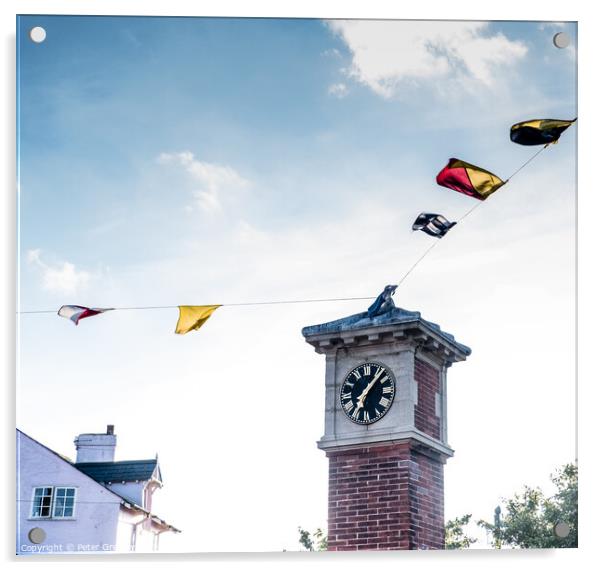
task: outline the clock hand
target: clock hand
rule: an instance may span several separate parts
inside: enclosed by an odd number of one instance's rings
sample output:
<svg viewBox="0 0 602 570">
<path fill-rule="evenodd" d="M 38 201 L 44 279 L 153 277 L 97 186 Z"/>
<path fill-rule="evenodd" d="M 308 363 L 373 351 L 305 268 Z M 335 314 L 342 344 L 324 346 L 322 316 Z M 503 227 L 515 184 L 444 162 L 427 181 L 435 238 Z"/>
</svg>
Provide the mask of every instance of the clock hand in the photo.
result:
<svg viewBox="0 0 602 570">
<path fill-rule="evenodd" d="M 360 395 L 358 399 L 358 407 L 363 407 L 365 398 L 367 397 L 367 395 L 374 385 L 378 379 L 378 374 L 368 385 Z"/>
<path fill-rule="evenodd" d="M 358 399 L 358 401 L 361 400 L 361 407 L 363 407 L 363 404 L 366 397 L 369 392 L 380 377 L 385 370 L 385 369 L 381 367 L 376 373 L 373 379 L 372 380 L 364 390 Z"/>
</svg>

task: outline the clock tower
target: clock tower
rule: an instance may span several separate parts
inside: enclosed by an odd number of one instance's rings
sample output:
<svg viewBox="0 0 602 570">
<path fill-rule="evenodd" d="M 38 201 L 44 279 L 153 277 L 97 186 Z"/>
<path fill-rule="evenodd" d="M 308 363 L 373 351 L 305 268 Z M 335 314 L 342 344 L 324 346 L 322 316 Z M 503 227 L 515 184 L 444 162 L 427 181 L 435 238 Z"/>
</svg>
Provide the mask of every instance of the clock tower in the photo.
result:
<svg viewBox="0 0 602 570">
<path fill-rule="evenodd" d="M 447 370 L 453 363 L 465 360 L 471 351 L 435 324 L 422 318 L 420 313 L 395 307 L 389 295 L 389 302 L 380 308 L 333 321 L 303 328 L 302 334 L 318 353 L 325 355 L 325 413 L 324 434 L 317 443 L 329 459 L 328 550 L 349 550 L 444 549 L 444 504 L 443 465 L 454 454 L 447 441 Z"/>
</svg>

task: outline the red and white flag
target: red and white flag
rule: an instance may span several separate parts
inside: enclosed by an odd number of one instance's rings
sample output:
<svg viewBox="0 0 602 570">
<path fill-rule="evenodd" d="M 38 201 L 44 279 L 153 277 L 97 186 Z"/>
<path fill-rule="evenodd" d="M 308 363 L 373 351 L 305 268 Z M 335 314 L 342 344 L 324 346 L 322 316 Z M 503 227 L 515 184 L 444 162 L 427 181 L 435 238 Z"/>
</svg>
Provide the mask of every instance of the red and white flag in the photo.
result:
<svg viewBox="0 0 602 570">
<path fill-rule="evenodd" d="M 104 312 L 114 310 L 110 308 L 90 308 L 74 305 L 64 305 L 58 310 L 58 315 L 71 320 L 76 325 L 78 325 L 79 320 L 85 318 L 97 315 Z"/>
</svg>

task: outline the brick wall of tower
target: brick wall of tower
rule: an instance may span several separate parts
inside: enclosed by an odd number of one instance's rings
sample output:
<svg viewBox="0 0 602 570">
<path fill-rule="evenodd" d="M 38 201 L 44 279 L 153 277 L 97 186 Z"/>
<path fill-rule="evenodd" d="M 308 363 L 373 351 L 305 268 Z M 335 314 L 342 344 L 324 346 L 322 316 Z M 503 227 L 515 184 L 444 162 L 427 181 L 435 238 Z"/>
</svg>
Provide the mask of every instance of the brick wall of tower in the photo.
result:
<svg viewBox="0 0 602 570">
<path fill-rule="evenodd" d="M 424 454 L 409 441 L 397 443 L 328 451 L 329 471 L 328 549 L 333 551 L 348 550 L 382 550 L 439 549 L 444 548 L 443 480 L 443 465 L 438 459 Z"/>
<path fill-rule="evenodd" d="M 418 400 L 414 411 L 416 428 L 437 439 L 441 439 L 441 430 L 440 419 L 437 415 L 436 406 L 436 396 L 440 391 L 440 378 L 439 371 L 433 367 L 420 360 L 416 359 L 414 367 L 414 377 L 418 384 Z"/>
<path fill-rule="evenodd" d="M 443 549 L 445 545 L 444 492 L 443 464 L 438 460 L 432 457 L 413 450 L 412 455 L 413 462 L 417 467 L 414 473 L 416 477 L 413 488 L 417 494 L 415 503 L 417 511 L 413 513 L 412 521 L 415 532 L 415 543 L 417 548 L 436 549 Z"/>
</svg>

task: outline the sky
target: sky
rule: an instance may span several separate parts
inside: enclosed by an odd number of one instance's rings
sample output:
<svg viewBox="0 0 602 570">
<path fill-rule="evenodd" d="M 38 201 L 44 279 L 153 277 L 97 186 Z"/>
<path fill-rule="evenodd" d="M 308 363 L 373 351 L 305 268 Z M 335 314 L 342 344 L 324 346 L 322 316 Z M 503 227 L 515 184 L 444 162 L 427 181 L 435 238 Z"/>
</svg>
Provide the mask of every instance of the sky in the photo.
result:
<svg viewBox="0 0 602 570">
<path fill-rule="evenodd" d="M 576 26 L 568 23 L 237 19 L 26 16 L 18 21 L 19 310 L 56 310 L 63 304 L 114 307 L 233 303 L 253 301 L 374 296 L 403 275 L 434 239 L 409 229 L 418 212 L 433 211 L 458 220 L 475 201 L 437 186 L 434 178 L 450 157 L 459 157 L 508 178 L 536 149 L 511 144 L 507 131 L 514 122 L 536 118 L 574 119 L 576 112 Z M 51 313 L 20 315 L 16 425 L 57 452 L 74 457 L 73 437 L 114 424 L 118 439 L 117 460 L 159 456 L 165 484 L 153 503 L 157 513 L 184 532 L 163 545 L 176 551 L 299 550 L 297 528 L 326 527 L 327 460 L 315 444 L 322 434 L 324 361 L 303 340 L 300 328 L 366 310 L 368 301 L 220 308 L 202 329 L 184 336 L 173 335 L 178 309 L 116 311 L 73 325 Z M 455 455 L 445 467 L 446 515 L 491 519 L 494 507 L 525 484 L 549 487 L 548 474 L 575 458 L 575 278 L 576 128 L 572 128 L 444 238 L 395 293 L 395 303 L 437 323 L 474 351 L 466 362 L 454 365 L 448 373 L 448 436 Z M 564 50 L 554 47 L 551 37 L 562 29 L 574 42 Z M 47 30 L 42 44 L 30 42 L 27 32 L 36 24 Z"/>
</svg>

